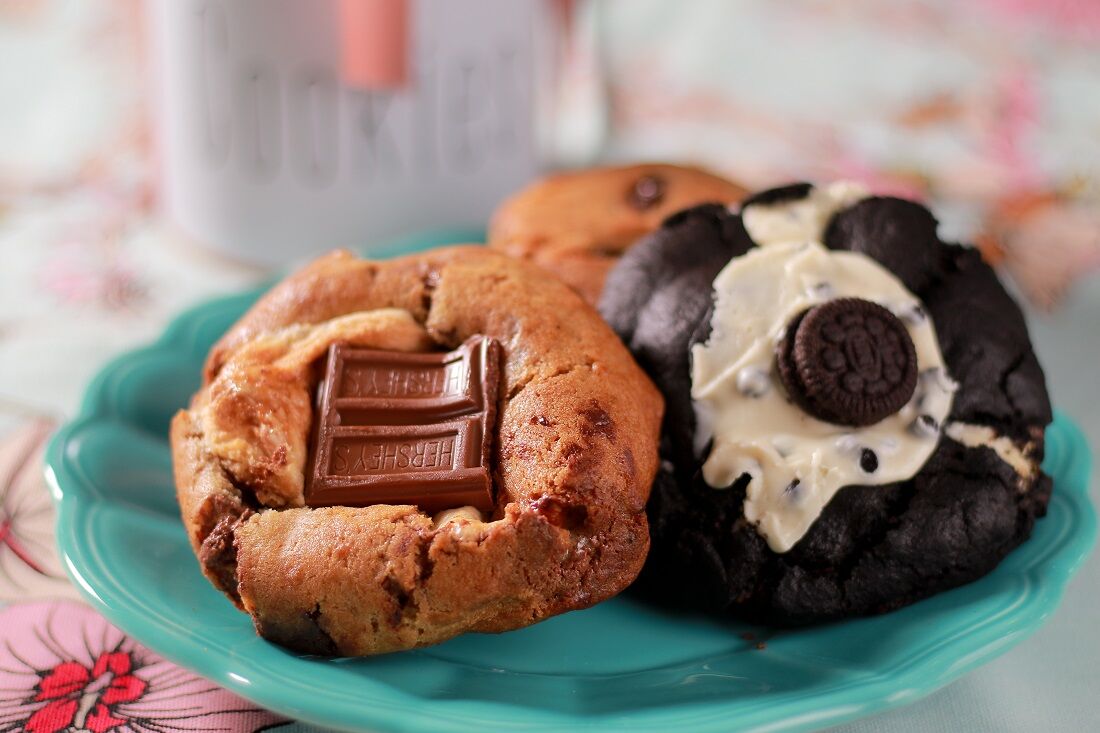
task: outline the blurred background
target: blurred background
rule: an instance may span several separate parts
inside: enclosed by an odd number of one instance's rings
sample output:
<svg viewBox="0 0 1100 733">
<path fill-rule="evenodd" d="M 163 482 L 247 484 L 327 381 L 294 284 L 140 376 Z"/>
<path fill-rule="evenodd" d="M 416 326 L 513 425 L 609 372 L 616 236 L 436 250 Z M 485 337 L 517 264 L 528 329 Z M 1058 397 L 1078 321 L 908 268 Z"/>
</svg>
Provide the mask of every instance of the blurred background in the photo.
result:
<svg viewBox="0 0 1100 733">
<path fill-rule="evenodd" d="M 603 161 L 666 160 L 702 163 L 754 188 L 792 180 L 860 179 L 876 190 L 931 199 L 947 237 L 977 243 L 1038 312 L 1051 312 L 1100 262 L 1100 4 L 1089 0 L 837 1 L 484 0 L 460 5 L 440 0 L 395 0 L 405 13 L 355 20 L 361 0 L 300 3 L 289 0 L 117 0 L 108 4 L 52 0 L 4 0 L 0 7 L 0 240 L 5 257 L 0 357 L 38 406 L 62 412 L 73 404 L 80 384 L 97 362 L 135 339 L 150 338 L 179 306 L 255 278 L 260 271 L 339 246 L 370 247 L 427 228 L 480 229 L 497 201 L 544 170 Z M 72 338 L 58 339 L 62 321 L 80 323 Z"/>
<path fill-rule="evenodd" d="M 1056 402 L 1100 444 L 1100 394 L 1092 375 L 1100 329 L 1100 3 L 1093 0 L 805 0 L 779 3 L 766 0 L 489 0 L 396 0 L 369 11 L 360 0 L 113 0 L 0 0 L 0 478 L 11 488 L 38 483 L 35 454 L 50 426 L 74 412 L 86 381 L 111 354 L 155 337 L 181 307 L 256 281 L 275 269 L 340 245 L 367 249 L 429 228 L 480 229 L 499 200 L 543 171 L 604 161 L 664 160 L 703 164 L 753 188 L 796 180 L 858 179 L 877 191 L 930 199 L 947 237 L 977 244 L 1024 302 Z M 1061 662 L 1058 708 L 1100 725 L 1080 700 L 1100 682 L 1095 633 L 1089 655 L 1075 650 L 1069 630 L 1085 627 L 1093 600 L 1082 587 L 1100 576 L 1093 560 L 1060 620 L 1064 634 L 1044 640 L 1067 655 L 1025 655 L 1035 642 L 955 686 L 1005 688 L 983 712 L 991 721 L 1048 723 L 1050 711 L 1021 703 L 1053 656 Z M 48 508 L 27 532 L 49 537 Z"/>
</svg>

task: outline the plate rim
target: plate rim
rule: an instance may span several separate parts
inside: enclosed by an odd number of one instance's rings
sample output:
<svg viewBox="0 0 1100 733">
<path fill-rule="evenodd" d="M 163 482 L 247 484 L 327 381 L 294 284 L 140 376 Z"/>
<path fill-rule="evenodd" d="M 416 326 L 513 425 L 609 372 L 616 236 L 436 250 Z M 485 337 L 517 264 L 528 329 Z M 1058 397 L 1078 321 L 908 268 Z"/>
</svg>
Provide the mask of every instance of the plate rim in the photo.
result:
<svg viewBox="0 0 1100 733">
<path fill-rule="evenodd" d="M 457 712 L 474 705 L 481 728 L 507 730 L 517 726 L 540 731 L 605 728 L 664 730 L 675 724 L 700 732 L 729 730 L 735 713 L 737 725 L 753 730 L 804 730 L 829 726 L 906 705 L 944 686 L 978 666 L 993 659 L 1033 634 L 1059 606 L 1067 585 L 1094 546 L 1097 528 L 1096 515 L 1088 493 L 1091 458 L 1084 436 L 1072 420 L 1057 410 L 1051 427 L 1063 435 L 1065 444 L 1052 471 L 1070 477 L 1054 496 L 1069 503 L 1071 530 L 1055 544 L 1044 562 L 1044 593 L 1029 593 L 1024 603 L 1005 619 L 986 621 L 948 638 L 904 665 L 861 676 L 807 698 L 803 693 L 787 701 L 782 694 L 768 699 L 770 703 L 746 714 L 742 701 L 712 700 L 674 707 L 675 721 L 670 708 L 593 714 L 541 710 L 495 701 L 424 699 L 372 679 L 360 681 L 360 699 L 372 701 L 369 709 L 324 699 L 325 706 L 295 704 L 287 693 L 286 679 L 271 681 L 272 669 L 262 670 L 240 657 L 236 671 L 229 669 L 224 654 L 195 655 L 191 641 L 176 634 L 166 634 L 158 623 L 109 604 L 94 589 L 99 580 L 77 537 L 81 512 L 90 498 L 68 460 L 71 438 L 101 422 L 120 420 L 109 408 L 111 390 L 117 389 L 126 366 L 142 355 L 179 352 L 190 357 L 196 356 L 195 332 L 204 319 L 255 300 L 273 281 L 263 285 L 199 303 L 178 314 L 152 344 L 122 353 L 102 367 L 86 388 L 78 414 L 55 433 L 46 450 L 46 476 L 57 511 L 57 544 L 64 568 L 84 598 L 107 619 L 143 645 L 176 664 L 209 679 L 266 708 L 301 721 L 348 730 L 400 730 L 463 731 L 469 726 Z M 371 254 L 375 257 L 411 251 L 406 241 Z M 467 240 L 466 231 L 459 235 L 430 237 L 433 244 Z M 393 701 L 384 706 L 371 695 Z"/>
</svg>

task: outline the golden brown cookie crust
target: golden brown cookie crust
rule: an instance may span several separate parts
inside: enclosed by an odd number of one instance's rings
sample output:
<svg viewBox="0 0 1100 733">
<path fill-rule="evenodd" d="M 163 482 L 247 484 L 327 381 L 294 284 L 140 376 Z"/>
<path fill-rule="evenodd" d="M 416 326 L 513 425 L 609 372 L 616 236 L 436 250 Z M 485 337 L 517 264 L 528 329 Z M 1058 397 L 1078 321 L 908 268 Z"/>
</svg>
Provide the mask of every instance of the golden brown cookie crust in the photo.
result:
<svg viewBox="0 0 1100 733">
<path fill-rule="evenodd" d="M 742 200 L 746 192 L 745 188 L 701 168 L 663 164 L 642 164 L 620 167 L 605 167 L 555 174 L 538 181 L 510 197 L 493 214 L 489 232 L 489 245 L 514 257 L 533 261 L 562 279 L 592 304 L 597 304 L 607 274 L 621 255 L 639 238 L 657 228 L 668 215 L 693 205 L 710 202 L 727 204 Z M 659 179 L 663 186 L 660 197 L 650 206 L 638 206 L 634 192 L 637 181 L 648 177 Z"/>
<path fill-rule="evenodd" d="M 564 285 L 548 279 L 536 268 L 479 247 L 457 247 L 384 262 L 363 261 L 343 251 L 324 256 L 274 287 L 215 345 L 208 358 L 203 385 L 190 406 L 174 418 L 171 435 L 177 490 L 186 530 L 207 577 L 253 617 L 259 634 L 304 652 L 349 655 L 373 654 L 435 643 L 467 631 L 500 631 L 520 627 L 554 614 L 591 605 L 620 592 L 639 572 L 649 545 L 644 506 L 656 468 L 658 432 L 663 408 L 660 396 L 598 314 Z M 484 522 L 455 521 L 439 526 L 412 506 L 306 509 L 301 502 L 301 477 L 317 348 L 335 339 L 394 349 L 452 348 L 476 333 L 498 338 L 504 352 L 493 474 L 498 496 L 496 512 Z"/>
</svg>

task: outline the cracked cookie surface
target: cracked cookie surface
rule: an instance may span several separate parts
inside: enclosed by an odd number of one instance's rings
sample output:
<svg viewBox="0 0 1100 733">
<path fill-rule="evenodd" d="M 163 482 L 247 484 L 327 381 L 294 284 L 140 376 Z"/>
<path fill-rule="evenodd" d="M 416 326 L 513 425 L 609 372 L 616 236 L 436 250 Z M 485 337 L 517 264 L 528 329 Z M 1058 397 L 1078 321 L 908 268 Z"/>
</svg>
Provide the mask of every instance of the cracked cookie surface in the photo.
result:
<svg viewBox="0 0 1100 733">
<path fill-rule="evenodd" d="M 862 252 L 892 271 L 923 303 L 933 321 L 948 372 L 959 384 L 943 436 L 922 469 L 909 480 L 875 486 L 848 486 L 839 491 L 803 537 L 788 552 L 775 553 L 744 516 L 745 486 L 716 491 L 702 480 L 696 442 L 696 416 L 692 407 L 690 349 L 711 336 L 712 283 L 726 264 L 757 246 L 740 214 L 719 206 L 701 206 L 678 213 L 626 255 L 609 277 L 600 309 L 667 398 L 659 469 L 649 504 L 653 547 L 640 583 L 644 592 L 691 606 L 728 611 L 768 623 L 801 623 L 890 610 L 983 576 L 1030 534 L 1034 521 L 1045 513 L 1051 490 L 1051 480 L 1040 471 L 1044 429 L 1052 417 L 1042 372 L 1033 352 L 1022 313 L 976 250 L 940 241 L 933 216 L 918 204 L 893 198 L 866 196 L 846 198 L 844 194 L 816 232 L 830 249 Z M 745 202 L 767 207 L 806 199 L 814 187 L 804 184 L 764 193 Z"/>
<path fill-rule="evenodd" d="M 201 390 L 173 420 L 171 437 L 177 493 L 187 532 L 206 577 L 252 617 L 260 635 L 299 651 L 328 655 L 365 655 L 433 644 L 467 631 L 497 632 L 524 626 L 555 614 L 592 605 L 619 592 L 637 576 L 649 546 L 644 508 L 655 467 L 662 398 L 600 316 L 564 285 L 546 280 L 536 268 L 479 247 L 456 247 L 383 262 L 369 262 L 340 251 L 321 258 L 276 285 L 211 349 Z M 409 505 L 308 508 L 303 503 L 303 476 L 319 360 L 329 344 L 338 341 L 364 347 L 406 351 L 449 350 L 476 333 L 497 338 L 505 352 L 491 466 L 497 501 L 492 515 L 476 517 L 453 511 L 430 516 Z"/>
</svg>

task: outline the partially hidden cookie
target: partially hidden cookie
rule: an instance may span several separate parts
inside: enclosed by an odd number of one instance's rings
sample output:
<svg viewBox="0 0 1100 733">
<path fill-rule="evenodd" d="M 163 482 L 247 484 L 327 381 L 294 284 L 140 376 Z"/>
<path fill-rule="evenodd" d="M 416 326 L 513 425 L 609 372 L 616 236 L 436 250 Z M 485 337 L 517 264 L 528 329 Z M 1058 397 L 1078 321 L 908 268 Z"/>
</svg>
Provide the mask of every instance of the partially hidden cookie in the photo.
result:
<svg viewBox="0 0 1100 733">
<path fill-rule="evenodd" d="M 594 305 L 598 300 L 608 271 L 636 240 L 655 229 L 669 214 L 693 205 L 710 202 L 726 204 L 739 201 L 746 192 L 741 186 L 700 168 L 663 164 L 643 164 L 617 167 L 604 167 L 554 174 L 532 184 L 505 201 L 493 215 L 489 231 L 489 245 L 514 257 L 531 260 L 560 278 Z"/>
<path fill-rule="evenodd" d="M 597 313 L 563 284 L 547 280 L 537 268 L 480 247 L 456 247 L 383 262 L 365 261 L 343 251 L 324 256 L 270 289 L 219 341 L 208 355 L 202 387 L 172 422 L 171 439 L 177 492 L 184 524 L 203 571 L 213 584 L 252 617 L 258 634 L 298 651 L 326 655 L 367 655 L 427 645 L 470 631 L 501 632 L 599 602 L 627 587 L 641 569 L 649 545 L 645 505 L 656 464 L 662 398 Z"/>
<path fill-rule="evenodd" d="M 871 195 L 856 184 L 795 184 L 748 197 L 742 207 L 702 206 L 679 212 L 627 254 L 609 276 L 600 309 L 664 393 L 666 404 L 659 469 L 649 506 L 653 547 L 641 586 L 661 598 L 737 614 L 768 623 L 790 624 L 887 611 L 983 576 L 1027 537 L 1049 502 L 1052 481 L 1041 470 L 1044 430 L 1052 418 L 1048 394 L 1021 312 L 975 249 L 940 241 L 933 216 L 916 202 Z"/>
</svg>

